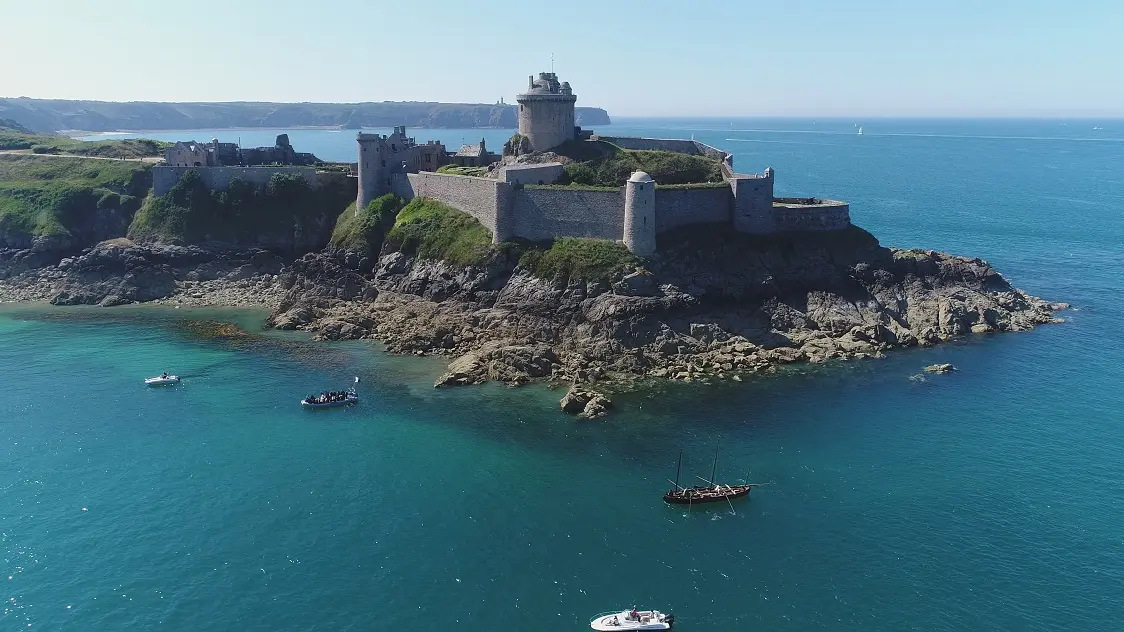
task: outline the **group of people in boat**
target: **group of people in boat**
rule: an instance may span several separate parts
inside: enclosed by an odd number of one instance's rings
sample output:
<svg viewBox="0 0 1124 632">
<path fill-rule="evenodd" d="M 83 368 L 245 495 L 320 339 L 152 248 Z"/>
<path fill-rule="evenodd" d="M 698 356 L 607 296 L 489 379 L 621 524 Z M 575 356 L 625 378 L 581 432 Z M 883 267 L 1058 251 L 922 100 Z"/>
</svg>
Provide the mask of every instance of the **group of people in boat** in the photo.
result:
<svg viewBox="0 0 1124 632">
<path fill-rule="evenodd" d="M 305 400 L 312 404 L 320 404 L 340 402 L 345 401 L 354 396 L 353 391 L 333 391 L 329 392 L 324 392 L 319 395 L 309 395 Z"/>
<path fill-rule="evenodd" d="M 634 607 L 631 611 L 625 614 L 625 621 L 634 621 L 640 623 L 646 622 L 642 618 L 640 612 Z M 617 615 L 614 615 L 609 625 L 616 626 L 620 626 L 621 624 Z"/>
</svg>

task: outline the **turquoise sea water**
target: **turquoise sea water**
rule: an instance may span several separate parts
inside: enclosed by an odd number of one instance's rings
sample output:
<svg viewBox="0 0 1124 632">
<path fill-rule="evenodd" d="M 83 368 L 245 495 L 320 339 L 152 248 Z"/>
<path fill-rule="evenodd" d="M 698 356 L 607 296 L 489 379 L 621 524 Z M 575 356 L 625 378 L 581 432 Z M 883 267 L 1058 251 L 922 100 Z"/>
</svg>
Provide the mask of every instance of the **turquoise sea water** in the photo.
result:
<svg viewBox="0 0 1124 632">
<path fill-rule="evenodd" d="M 679 386 L 623 399 L 621 412 L 603 422 L 579 423 L 556 412 L 559 394 L 542 388 L 433 390 L 439 361 L 387 356 L 366 343 L 326 344 L 274 332 L 234 342 L 198 338 L 183 321 L 216 318 L 237 320 L 256 333 L 262 315 L 136 308 L 58 310 L 22 307 L 0 308 L 0 630 L 283 630 L 460 629 L 581 630 L 595 613 L 635 604 L 671 610 L 683 630 L 1118 630 L 1124 627 L 1124 337 L 1120 274 L 1124 257 L 1124 121 L 865 121 L 859 138 L 851 121 L 621 121 L 605 132 L 695 138 L 734 151 L 739 168 L 777 168 L 779 194 L 825 195 L 851 201 L 853 219 L 889 244 L 937 248 L 986 258 L 1022 289 L 1076 306 L 1065 323 L 1027 333 L 978 337 L 936 349 L 903 351 L 882 360 L 828 366 L 774 379 L 716 387 Z M 688 512 L 660 501 L 682 447 L 685 477 L 709 474 L 712 449 L 722 436 L 721 478 L 772 482 L 736 505 Z M 295 403 L 305 392 L 346 385 L 357 374 L 364 400 L 356 409 L 305 413 Z M 348 159 L 353 141 L 348 132 L 290 131 L 294 144 L 327 158 Z M 179 388 L 144 389 L 140 378 L 167 369 L 186 376 Z M 909 377 L 933 362 L 953 362 L 961 371 L 916 382 Z M 451 139 L 450 130 L 415 130 L 417 137 Z M 186 136 L 224 138 L 247 133 L 202 131 Z"/>
</svg>

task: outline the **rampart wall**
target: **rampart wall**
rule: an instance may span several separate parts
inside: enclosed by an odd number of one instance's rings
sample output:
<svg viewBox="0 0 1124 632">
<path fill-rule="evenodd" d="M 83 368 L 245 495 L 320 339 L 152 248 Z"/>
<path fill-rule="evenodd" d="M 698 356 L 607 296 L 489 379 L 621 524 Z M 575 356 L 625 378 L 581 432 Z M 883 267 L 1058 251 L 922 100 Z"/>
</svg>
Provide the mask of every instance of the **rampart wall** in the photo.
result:
<svg viewBox="0 0 1124 632">
<path fill-rule="evenodd" d="M 582 237 L 618 240 L 622 239 L 624 222 L 624 207 L 623 186 L 619 189 L 594 190 L 559 188 L 527 188 L 513 191 L 511 217 L 515 221 L 512 236 L 537 241 L 552 239 L 561 236 Z"/>
<path fill-rule="evenodd" d="M 425 197 L 435 199 L 469 214 L 495 234 L 499 195 L 497 188 L 509 186 L 492 179 L 427 172 L 407 174 L 409 191 L 403 190 L 398 194 L 407 199 L 415 197 Z M 401 178 L 394 178 L 392 182 L 392 189 L 402 189 Z"/>
<path fill-rule="evenodd" d="M 694 140 L 674 139 L 661 139 L 630 137 L 615 137 L 599 136 L 598 139 L 618 146 L 624 149 L 635 150 L 656 150 L 695 155 L 701 154 Z"/>
<path fill-rule="evenodd" d="M 259 187 L 266 185 L 274 174 L 295 175 L 305 180 L 310 186 L 317 187 L 322 183 L 315 168 L 309 167 L 175 167 L 160 165 L 152 167 L 153 185 L 153 194 L 158 196 L 166 194 L 188 171 L 196 171 L 210 190 L 225 190 L 233 180 L 240 179 Z"/>
<path fill-rule="evenodd" d="M 656 187 L 655 200 L 655 229 L 657 234 L 683 226 L 693 224 L 730 222 L 732 215 L 733 195 L 729 184 L 713 187 L 672 189 Z"/>
<path fill-rule="evenodd" d="M 709 158 L 721 161 L 725 161 L 729 158 L 732 164 L 732 156 L 726 152 L 705 144 L 698 141 L 692 141 L 696 147 L 698 153 Z"/>
<path fill-rule="evenodd" d="M 773 203 L 772 213 L 775 230 L 779 232 L 794 231 L 827 231 L 844 229 L 850 225 L 849 206 L 846 202 L 831 200 L 817 200 L 817 204 L 803 204 L 800 199 L 780 198 Z"/>
</svg>

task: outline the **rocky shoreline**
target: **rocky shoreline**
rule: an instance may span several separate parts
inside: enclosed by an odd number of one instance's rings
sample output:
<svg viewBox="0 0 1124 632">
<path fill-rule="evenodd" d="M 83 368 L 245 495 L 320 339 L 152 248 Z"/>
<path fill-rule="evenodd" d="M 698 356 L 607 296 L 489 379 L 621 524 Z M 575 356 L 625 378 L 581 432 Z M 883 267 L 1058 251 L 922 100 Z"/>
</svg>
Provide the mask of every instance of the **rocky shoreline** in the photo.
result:
<svg viewBox="0 0 1124 632">
<path fill-rule="evenodd" d="M 654 378 L 683 381 L 744 380 L 791 363 L 876 358 L 895 348 L 933 345 L 962 335 L 1024 330 L 1061 320 L 1053 314 L 1066 305 L 1044 301 L 1014 288 L 985 261 L 930 251 L 886 248 L 860 228 L 832 234 L 792 235 L 760 242 L 736 235 L 702 243 L 686 234 L 638 267 L 606 279 L 540 279 L 519 266 L 516 256 L 499 251 L 486 266 L 461 267 L 385 250 L 376 258 L 328 249 L 288 263 L 264 250 L 213 250 L 192 246 L 138 245 L 122 240 L 107 242 L 51 265 L 31 267 L 29 251 L 0 251 L 0 300 L 46 300 L 59 305 L 86 304 L 108 306 L 134 302 L 272 309 L 268 326 L 309 331 L 318 339 L 377 339 L 392 353 L 449 356 L 451 364 L 434 386 L 454 386 L 496 381 L 511 385 L 547 381 L 572 387 L 560 404 L 565 411 L 587 417 L 603 416 L 613 405 L 605 393 Z"/>
<path fill-rule="evenodd" d="M 269 322 L 275 328 L 308 330 L 321 339 L 373 338 L 383 341 L 392 352 L 447 355 L 454 358 L 436 387 L 499 381 L 513 385 L 542 380 L 573 384 L 583 389 L 612 389 L 638 379 L 670 379 L 683 381 L 742 380 L 784 364 L 879 357 L 895 347 L 929 346 L 966 334 L 1028 330 L 1040 324 L 1060 322 L 1053 314 L 1067 306 L 1037 299 L 1013 287 L 985 261 L 929 251 L 885 248 L 866 232 L 855 228 L 834 234 L 795 235 L 762 241 L 736 236 L 702 242 L 685 235 L 637 268 L 610 280 L 544 280 L 519 267 L 513 258 L 497 254 L 487 266 L 463 268 L 413 258 L 401 252 L 383 252 L 373 270 L 361 271 L 345 253 L 314 253 L 296 262 L 280 276 L 287 295 Z M 585 416 L 602 415 L 609 405 L 598 405 Z M 585 397 L 580 405 L 562 403 L 567 410 L 585 409 Z"/>
<path fill-rule="evenodd" d="M 137 245 L 123 238 L 102 243 L 73 257 L 54 258 L 52 264 L 37 266 L 33 264 L 53 260 L 31 250 L 0 250 L 0 302 L 42 301 L 58 305 L 88 305 L 111 306 L 138 302 L 196 307 L 230 307 L 275 309 L 285 295 L 278 276 L 284 267 L 283 259 L 264 250 L 213 250 L 192 246 L 160 245 Z"/>
</svg>

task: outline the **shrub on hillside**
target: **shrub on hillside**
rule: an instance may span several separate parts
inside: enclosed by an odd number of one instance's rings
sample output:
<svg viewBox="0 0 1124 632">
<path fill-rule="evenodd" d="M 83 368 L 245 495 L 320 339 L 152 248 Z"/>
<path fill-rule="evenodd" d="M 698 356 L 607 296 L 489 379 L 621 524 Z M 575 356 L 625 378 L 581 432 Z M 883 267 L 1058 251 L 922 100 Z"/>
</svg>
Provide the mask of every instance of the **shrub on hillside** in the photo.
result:
<svg viewBox="0 0 1124 632">
<path fill-rule="evenodd" d="M 266 186 L 260 188 L 240 179 L 234 179 L 224 191 L 211 191 L 197 171 L 187 171 L 165 196 L 152 196 L 136 215 L 129 230 L 130 238 L 178 241 L 191 243 L 211 241 L 239 243 L 293 242 L 296 235 L 316 234 L 321 231 L 325 217 L 335 215 L 335 209 L 346 208 L 348 197 L 345 187 L 326 186 L 314 188 L 301 177 L 290 174 L 274 174 Z"/>
<path fill-rule="evenodd" d="M 640 262 L 623 244 L 608 240 L 567 237 L 562 237 L 553 241 L 548 248 L 534 247 L 527 248 L 520 257 L 519 264 L 540 278 L 549 279 L 582 279 L 587 281 L 610 280 Z"/>
<path fill-rule="evenodd" d="M 478 167 L 451 165 L 444 165 L 435 171 L 438 173 L 479 177 L 483 177 L 487 175 L 488 171 L 487 167 Z"/>
</svg>

